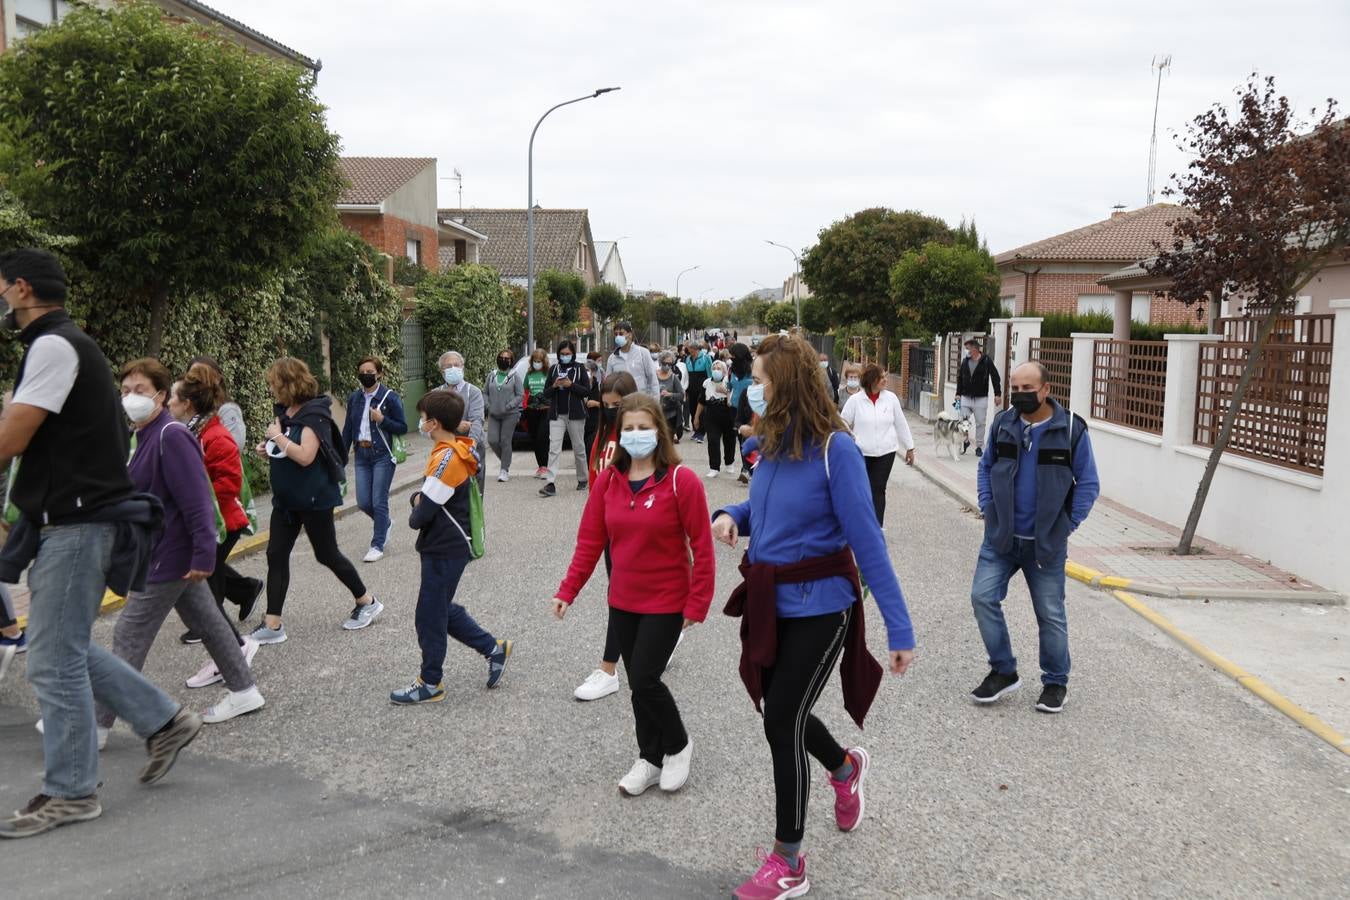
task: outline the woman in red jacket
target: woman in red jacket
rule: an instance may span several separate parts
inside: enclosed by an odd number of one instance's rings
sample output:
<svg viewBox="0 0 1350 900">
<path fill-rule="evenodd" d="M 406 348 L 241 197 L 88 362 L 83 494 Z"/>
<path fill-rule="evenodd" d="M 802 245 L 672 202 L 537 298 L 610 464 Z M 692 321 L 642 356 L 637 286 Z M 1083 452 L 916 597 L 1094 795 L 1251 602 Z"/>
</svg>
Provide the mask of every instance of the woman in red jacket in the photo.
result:
<svg viewBox="0 0 1350 900">
<path fill-rule="evenodd" d="M 616 639 L 628 675 L 640 754 L 633 767 L 618 783 L 622 794 L 635 797 L 657 783 L 666 792 L 679 790 L 687 780 L 693 748 L 674 699 L 661 677 L 683 629 L 706 618 L 714 586 L 713 546 L 705 492 L 698 476 L 681 464 L 658 401 L 643 392 L 624 397 L 618 415 L 619 448 L 591 491 L 580 523 L 573 560 L 552 602 L 555 615 L 562 620 L 608 546 L 613 566 L 609 587 L 609 629 Z"/>
<path fill-rule="evenodd" d="M 226 540 L 217 544 L 216 565 L 208 583 L 217 605 L 223 608 L 223 600 L 228 599 L 239 606 L 239 622 L 248 618 L 265 584 L 261 579 L 244 577 L 227 564 L 229 554 L 251 525 L 240 498 L 243 477 L 242 462 L 239 448 L 217 414 L 226 396 L 222 374 L 208 365 L 198 363 L 191 366 L 184 378 L 174 385 L 169 403 L 170 411 L 196 434 L 202 446 L 206 468 L 226 531 Z M 222 679 L 213 662 L 209 662 L 186 683 L 189 688 L 205 687 Z M 245 658 L 250 664 L 258 646 L 255 642 L 238 636 Z M 184 643 L 200 639 L 190 632 L 184 636 Z"/>
</svg>

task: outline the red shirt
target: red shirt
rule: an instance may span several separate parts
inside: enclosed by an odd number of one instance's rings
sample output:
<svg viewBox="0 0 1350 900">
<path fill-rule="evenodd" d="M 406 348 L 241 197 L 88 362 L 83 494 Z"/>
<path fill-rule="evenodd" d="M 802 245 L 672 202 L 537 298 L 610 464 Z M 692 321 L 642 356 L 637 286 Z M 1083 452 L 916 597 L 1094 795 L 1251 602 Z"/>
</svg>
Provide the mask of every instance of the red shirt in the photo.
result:
<svg viewBox="0 0 1350 900">
<path fill-rule="evenodd" d="M 227 530 L 234 531 L 247 528 L 249 524 L 247 515 L 239 500 L 243 477 L 240 450 L 218 416 L 214 416 L 202 430 L 199 438 L 203 451 L 205 466 Z"/>
<path fill-rule="evenodd" d="M 613 566 L 609 582 L 608 604 L 620 610 L 645 614 L 682 613 L 685 618 L 701 622 L 706 617 L 714 591 L 714 552 L 706 495 L 700 477 L 686 466 L 679 466 L 657 478 L 653 476 L 635 495 L 626 474 L 610 466 L 603 472 L 589 496 L 578 531 L 573 559 L 555 596 L 571 604 L 586 583 L 608 543 Z"/>
</svg>

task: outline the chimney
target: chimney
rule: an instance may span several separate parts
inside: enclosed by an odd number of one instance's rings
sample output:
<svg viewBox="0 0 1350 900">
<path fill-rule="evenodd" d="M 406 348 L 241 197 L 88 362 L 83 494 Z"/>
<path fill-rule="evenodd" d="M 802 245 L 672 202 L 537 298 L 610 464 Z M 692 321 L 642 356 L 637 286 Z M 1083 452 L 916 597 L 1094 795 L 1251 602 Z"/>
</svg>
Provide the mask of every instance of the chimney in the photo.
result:
<svg viewBox="0 0 1350 900">
<path fill-rule="evenodd" d="M 1126 211 L 1126 208 L 1124 204 L 1117 204 L 1112 207 L 1111 219 L 1124 215 Z"/>
</svg>

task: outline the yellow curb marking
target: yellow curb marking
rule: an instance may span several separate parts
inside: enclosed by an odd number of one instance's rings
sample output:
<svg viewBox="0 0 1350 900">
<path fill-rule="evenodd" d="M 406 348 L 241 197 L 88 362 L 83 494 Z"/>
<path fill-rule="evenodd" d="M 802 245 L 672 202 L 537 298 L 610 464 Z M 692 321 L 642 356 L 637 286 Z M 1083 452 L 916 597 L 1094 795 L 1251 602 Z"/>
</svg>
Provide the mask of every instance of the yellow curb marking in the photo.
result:
<svg viewBox="0 0 1350 900">
<path fill-rule="evenodd" d="M 1133 583 L 1133 579 L 1109 575 L 1101 577 L 1097 583 L 1102 587 L 1107 588 L 1127 588 Z"/>
<path fill-rule="evenodd" d="M 1068 576 L 1084 583 L 1091 585 L 1096 585 L 1103 577 L 1103 573 L 1069 560 L 1065 565 L 1065 571 Z"/>
<path fill-rule="evenodd" d="M 1350 739 L 1341 734 L 1314 714 L 1300 707 L 1259 678 L 1218 654 L 1178 628 L 1169 619 L 1150 608 L 1133 595 L 1116 589 L 1111 594 L 1123 604 L 1150 622 L 1212 666 L 1299 725 L 1346 755 L 1350 755 Z"/>
</svg>

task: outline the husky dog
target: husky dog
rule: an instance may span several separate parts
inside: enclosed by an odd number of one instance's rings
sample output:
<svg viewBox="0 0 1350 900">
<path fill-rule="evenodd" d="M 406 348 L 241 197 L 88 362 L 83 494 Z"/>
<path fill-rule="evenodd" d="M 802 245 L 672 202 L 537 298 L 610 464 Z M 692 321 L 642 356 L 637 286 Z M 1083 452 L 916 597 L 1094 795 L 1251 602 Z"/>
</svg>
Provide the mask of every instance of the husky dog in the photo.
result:
<svg viewBox="0 0 1350 900">
<path fill-rule="evenodd" d="M 955 462 L 970 438 L 973 426 L 969 419 L 950 411 L 944 410 L 938 416 L 934 424 L 935 455 L 945 448 Z"/>
</svg>

